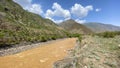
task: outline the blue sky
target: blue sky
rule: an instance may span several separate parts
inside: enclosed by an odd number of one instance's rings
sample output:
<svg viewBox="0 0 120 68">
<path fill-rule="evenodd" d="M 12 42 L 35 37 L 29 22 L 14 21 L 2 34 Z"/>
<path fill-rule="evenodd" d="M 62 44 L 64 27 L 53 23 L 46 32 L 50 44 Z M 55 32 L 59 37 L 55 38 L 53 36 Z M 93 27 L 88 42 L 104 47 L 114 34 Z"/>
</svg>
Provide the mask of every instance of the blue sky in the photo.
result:
<svg viewBox="0 0 120 68">
<path fill-rule="evenodd" d="M 19 4 L 25 9 L 29 11 L 40 15 L 45 18 L 48 18 L 52 20 L 57 23 L 64 21 L 64 20 L 73 19 L 79 23 L 92 22 L 98 22 L 107 24 L 111 24 L 115 25 L 120 26 L 120 0 L 13 0 Z"/>
</svg>

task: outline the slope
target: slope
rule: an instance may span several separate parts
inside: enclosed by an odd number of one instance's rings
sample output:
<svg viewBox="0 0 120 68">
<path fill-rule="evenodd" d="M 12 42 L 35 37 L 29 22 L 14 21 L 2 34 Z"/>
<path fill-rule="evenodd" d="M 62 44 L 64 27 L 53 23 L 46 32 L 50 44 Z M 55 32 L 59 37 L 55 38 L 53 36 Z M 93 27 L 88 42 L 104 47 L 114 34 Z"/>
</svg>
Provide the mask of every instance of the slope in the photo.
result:
<svg viewBox="0 0 120 68">
<path fill-rule="evenodd" d="M 96 23 L 86 23 L 82 24 L 89 28 L 95 32 L 99 32 L 112 31 L 120 31 L 120 27 L 108 24 Z"/>
<path fill-rule="evenodd" d="M 59 27 L 53 22 L 51 20 L 45 19 L 40 16 L 36 14 L 31 13 L 26 10 L 23 10 L 23 8 L 17 4 L 15 3 L 11 0 L 0 0 L 0 45 L 10 45 L 17 44 L 21 42 L 38 42 L 43 41 L 43 42 L 48 40 L 64 37 L 66 31 Z"/>
<path fill-rule="evenodd" d="M 69 31 L 72 33 L 87 34 L 92 33 L 92 31 L 83 25 L 78 23 L 71 19 L 66 21 L 65 21 L 59 24 L 59 26 L 60 26 Z"/>
</svg>

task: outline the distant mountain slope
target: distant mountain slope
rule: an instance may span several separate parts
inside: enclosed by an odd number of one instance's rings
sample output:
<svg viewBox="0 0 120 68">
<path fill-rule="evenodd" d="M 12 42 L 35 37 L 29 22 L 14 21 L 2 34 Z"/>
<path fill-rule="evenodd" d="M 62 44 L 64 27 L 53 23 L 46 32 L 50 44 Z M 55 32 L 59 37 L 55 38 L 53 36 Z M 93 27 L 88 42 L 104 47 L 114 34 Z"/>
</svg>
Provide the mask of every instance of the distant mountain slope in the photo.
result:
<svg viewBox="0 0 120 68">
<path fill-rule="evenodd" d="M 47 19 L 45 19 L 40 16 L 36 14 L 31 13 L 25 10 L 23 10 L 23 8 L 17 4 L 15 3 L 11 0 L 0 0 L 0 45 L 5 45 L 14 44 L 22 42 L 30 42 L 45 41 L 49 39 L 53 39 L 61 37 L 64 37 L 66 31 L 57 25 L 52 21 Z"/>
<path fill-rule="evenodd" d="M 84 34 L 92 33 L 92 31 L 83 25 L 78 23 L 71 19 L 66 21 L 65 21 L 59 24 L 59 26 L 60 26 L 69 31 L 73 33 L 77 33 Z"/>
<path fill-rule="evenodd" d="M 93 31 L 95 32 L 99 32 L 112 31 L 120 31 L 120 27 L 108 24 L 96 23 L 85 23 L 82 25 L 84 25 L 89 28 Z"/>
</svg>

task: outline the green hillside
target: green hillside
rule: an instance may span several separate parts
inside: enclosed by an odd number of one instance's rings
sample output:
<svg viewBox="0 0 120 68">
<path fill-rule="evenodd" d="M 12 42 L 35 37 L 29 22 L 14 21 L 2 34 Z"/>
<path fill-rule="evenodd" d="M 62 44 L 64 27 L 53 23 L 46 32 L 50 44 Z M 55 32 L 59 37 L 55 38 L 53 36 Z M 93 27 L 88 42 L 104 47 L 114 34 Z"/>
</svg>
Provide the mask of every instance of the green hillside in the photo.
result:
<svg viewBox="0 0 120 68">
<path fill-rule="evenodd" d="M 64 37 L 66 36 L 66 31 L 56 25 L 53 21 L 46 19 L 45 19 L 40 16 L 36 14 L 31 13 L 25 10 L 23 10 L 23 8 L 17 4 L 15 3 L 11 0 L 0 0 L 0 45 L 10 45 L 17 44 L 21 42 L 42 42 L 53 39 Z"/>
</svg>

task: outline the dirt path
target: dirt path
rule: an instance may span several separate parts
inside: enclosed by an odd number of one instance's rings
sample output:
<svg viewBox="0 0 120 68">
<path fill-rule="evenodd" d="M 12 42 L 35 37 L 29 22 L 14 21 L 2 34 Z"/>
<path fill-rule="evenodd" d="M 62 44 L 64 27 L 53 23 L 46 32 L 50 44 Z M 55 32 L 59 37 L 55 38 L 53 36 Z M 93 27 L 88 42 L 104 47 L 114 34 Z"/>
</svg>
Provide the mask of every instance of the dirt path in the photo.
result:
<svg viewBox="0 0 120 68">
<path fill-rule="evenodd" d="M 42 44 L 45 46 L 43 46 L 29 50 L 13 55 L 6 56 L 4 57 L 0 57 L 0 68 L 52 68 L 52 65 L 55 61 L 63 59 L 66 55 L 67 57 L 67 50 L 68 50 L 74 47 L 76 42 L 76 38 L 70 38 L 66 39 L 57 41 L 47 44 Z"/>
</svg>

